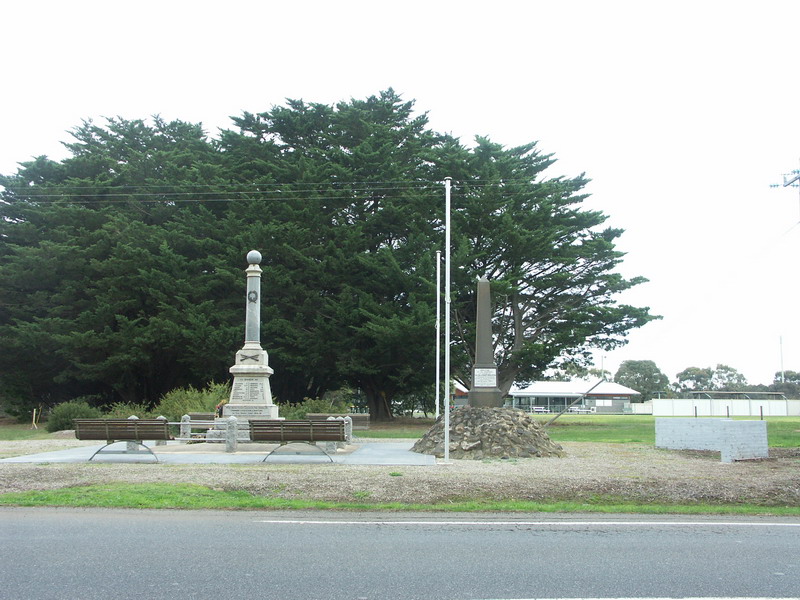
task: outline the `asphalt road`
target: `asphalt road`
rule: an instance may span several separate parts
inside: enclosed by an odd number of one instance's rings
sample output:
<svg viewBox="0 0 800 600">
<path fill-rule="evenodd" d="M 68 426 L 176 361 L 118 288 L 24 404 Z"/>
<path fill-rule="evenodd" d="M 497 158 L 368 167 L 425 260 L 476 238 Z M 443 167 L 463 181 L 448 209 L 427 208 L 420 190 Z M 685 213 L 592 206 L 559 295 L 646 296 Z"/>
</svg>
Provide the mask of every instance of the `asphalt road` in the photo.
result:
<svg viewBox="0 0 800 600">
<path fill-rule="evenodd" d="M 800 519 L 757 518 L 527 515 L 289 512 L 154 511 L 2 508 L 0 512 L 0 598 L 9 600 L 143 598 L 221 599 L 242 598 L 356 600 L 645 597 L 756 597 L 787 598 L 800 596 Z"/>
</svg>

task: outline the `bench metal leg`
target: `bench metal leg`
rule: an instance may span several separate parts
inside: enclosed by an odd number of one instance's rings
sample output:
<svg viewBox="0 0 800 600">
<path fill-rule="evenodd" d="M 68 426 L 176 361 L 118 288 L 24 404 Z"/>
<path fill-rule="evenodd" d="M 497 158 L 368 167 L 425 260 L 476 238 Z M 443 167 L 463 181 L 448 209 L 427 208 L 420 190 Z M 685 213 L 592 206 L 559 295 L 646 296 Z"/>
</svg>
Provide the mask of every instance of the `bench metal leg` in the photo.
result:
<svg viewBox="0 0 800 600">
<path fill-rule="evenodd" d="M 94 457 L 102 452 L 104 454 L 126 454 L 139 453 L 142 451 L 134 451 L 132 452 L 128 450 L 122 451 L 115 451 L 101 452 L 106 448 L 116 443 L 125 443 L 132 442 L 146 449 L 149 454 L 155 459 L 155 462 L 159 462 L 158 458 L 154 452 L 150 448 L 140 441 L 132 440 L 115 440 L 106 444 L 99 449 L 90 457 L 89 461 L 92 461 Z"/>
<path fill-rule="evenodd" d="M 289 445 L 293 443 L 303 443 L 311 446 L 321 451 L 330 461 L 332 463 L 334 462 L 332 457 L 323 449 L 314 443 L 308 442 L 288 442 L 286 443 L 281 443 L 275 448 L 267 454 L 261 462 L 266 462 L 269 457 L 278 450 L 283 447 Z"/>
</svg>

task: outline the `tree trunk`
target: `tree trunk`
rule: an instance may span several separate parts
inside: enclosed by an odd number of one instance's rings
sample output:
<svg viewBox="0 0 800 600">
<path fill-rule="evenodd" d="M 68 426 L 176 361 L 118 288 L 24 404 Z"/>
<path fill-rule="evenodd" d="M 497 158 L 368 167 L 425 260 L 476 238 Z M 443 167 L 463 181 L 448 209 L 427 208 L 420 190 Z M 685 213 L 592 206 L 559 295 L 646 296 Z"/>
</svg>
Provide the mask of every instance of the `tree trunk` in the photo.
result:
<svg viewBox="0 0 800 600">
<path fill-rule="evenodd" d="M 386 391 L 380 389 L 375 385 L 370 382 L 362 382 L 361 387 L 365 394 L 369 411 L 371 421 L 390 421 L 394 419 L 392 412 L 390 398 Z"/>
<path fill-rule="evenodd" d="M 498 386 L 501 391 L 503 396 L 507 395 L 517 376 L 519 369 L 514 364 L 514 354 L 522 348 L 524 341 L 524 325 L 523 321 L 524 311 L 521 305 L 521 300 L 519 294 L 515 292 L 512 298 L 512 308 L 514 339 L 512 347 L 511 359 L 507 365 L 503 368 L 498 370 Z"/>
</svg>

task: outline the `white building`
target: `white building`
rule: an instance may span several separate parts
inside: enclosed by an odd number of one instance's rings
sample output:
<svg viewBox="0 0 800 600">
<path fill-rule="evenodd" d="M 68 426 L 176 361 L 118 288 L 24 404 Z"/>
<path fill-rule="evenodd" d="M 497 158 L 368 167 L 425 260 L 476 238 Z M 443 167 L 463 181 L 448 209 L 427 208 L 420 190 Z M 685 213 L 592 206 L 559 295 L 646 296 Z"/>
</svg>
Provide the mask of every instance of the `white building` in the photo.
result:
<svg viewBox="0 0 800 600">
<path fill-rule="evenodd" d="M 605 381 L 595 381 L 575 380 L 566 382 L 560 381 L 543 381 L 535 382 L 524 388 L 512 387 L 506 400 L 506 407 L 523 409 L 532 412 L 558 412 L 575 402 L 570 411 L 575 412 L 618 413 L 630 412 L 630 401 L 638 401 L 641 394 L 634 390 L 613 382 Z"/>
</svg>

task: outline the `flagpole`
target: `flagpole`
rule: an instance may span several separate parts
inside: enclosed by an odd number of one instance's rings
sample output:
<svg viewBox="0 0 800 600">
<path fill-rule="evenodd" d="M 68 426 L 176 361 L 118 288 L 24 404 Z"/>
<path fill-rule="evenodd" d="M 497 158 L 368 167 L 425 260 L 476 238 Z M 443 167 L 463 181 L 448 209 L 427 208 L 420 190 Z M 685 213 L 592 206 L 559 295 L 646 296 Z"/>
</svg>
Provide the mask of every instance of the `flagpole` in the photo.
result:
<svg viewBox="0 0 800 600">
<path fill-rule="evenodd" d="M 436 250 L 436 279 L 437 283 L 436 292 L 436 316 L 435 331 L 436 335 L 435 354 L 436 359 L 435 374 L 435 416 L 437 420 L 440 415 L 441 370 L 441 335 L 440 331 L 441 311 L 441 250 Z"/>
<path fill-rule="evenodd" d="M 451 242 L 450 223 L 451 201 L 451 178 L 446 176 L 445 181 L 445 306 L 445 342 L 444 365 L 445 387 L 444 412 L 444 462 L 449 464 L 450 396 L 451 371 L 450 366 L 450 339 L 451 333 L 450 329 L 451 313 Z"/>
</svg>

